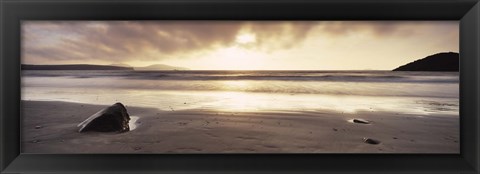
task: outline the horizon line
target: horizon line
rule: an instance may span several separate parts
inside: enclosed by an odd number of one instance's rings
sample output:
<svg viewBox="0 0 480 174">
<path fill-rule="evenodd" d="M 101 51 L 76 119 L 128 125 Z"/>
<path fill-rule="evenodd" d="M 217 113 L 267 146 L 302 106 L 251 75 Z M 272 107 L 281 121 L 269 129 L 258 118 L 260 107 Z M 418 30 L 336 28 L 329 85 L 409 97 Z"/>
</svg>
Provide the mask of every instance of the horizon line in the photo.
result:
<svg viewBox="0 0 480 174">
<path fill-rule="evenodd" d="M 133 72 L 134 71 L 393 71 L 389 69 L 173 69 L 163 70 L 159 69 L 157 70 L 153 69 L 149 70 L 138 70 L 134 69 L 137 67 L 129 66 L 130 67 L 122 66 L 111 65 L 95 64 L 20 64 L 23 65 L 44 66 L 62 66 L 69 65 L 67 66 L 78 65 L 99 66 L 109 66 L 116 67 L 133 68 Z M 124 71 L 122 70 L 114 70 L 117 71 Z"/>
</svg>

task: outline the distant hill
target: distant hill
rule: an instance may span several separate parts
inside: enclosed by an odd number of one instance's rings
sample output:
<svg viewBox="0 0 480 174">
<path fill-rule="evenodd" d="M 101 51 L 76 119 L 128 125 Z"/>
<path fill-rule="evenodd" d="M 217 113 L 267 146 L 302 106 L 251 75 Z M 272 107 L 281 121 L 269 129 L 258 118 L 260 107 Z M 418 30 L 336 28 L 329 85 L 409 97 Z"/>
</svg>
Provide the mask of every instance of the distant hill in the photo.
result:
<svg viewBox="0 0 480 174">
<path fill-rule="evenodd" d="M 153 65 L 152 65 L 144 67 L 136 67 L 133 69 L 138 70 L 188 70 L 188 68 L 180 67 L 171 66 L 162 64 L 155 64 Z"/>
<path fill-rule="evenodd" d="M 131 67 L 122 67 L 118 66 L 102 65 L 98 65 L 78 64 L 58 65 L 34 65 L 22 64 L 21 67 L 22 70 L 135 70 Z"/>
<path fill-rule="evenodd" d="M 458 53 L 450 52 L 446 52 L 442 53 L 438 53 L 415 61 L 399 67 L 393 70 L 394 71 L 459 71 L 459 55 Z"/>
<path fill-rule="evenodd" d="M 117 63 L 113 63 L 115 64 L 111 64 L 108 66 L 112 66 L 123 67 L 133 67 L 127 64 Z"/>
</svg>

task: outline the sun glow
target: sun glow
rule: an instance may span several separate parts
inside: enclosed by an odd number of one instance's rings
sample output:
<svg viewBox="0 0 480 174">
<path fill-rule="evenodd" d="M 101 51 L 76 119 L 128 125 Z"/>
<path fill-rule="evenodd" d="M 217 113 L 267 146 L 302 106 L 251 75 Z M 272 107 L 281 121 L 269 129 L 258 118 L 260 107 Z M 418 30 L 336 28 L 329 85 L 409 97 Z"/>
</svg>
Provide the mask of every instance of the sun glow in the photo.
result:
<svg viewBox="0 0 480 174">
<path fill-rule="evenodd" d="M 256 36 L 252 34 L 248 33 L 244 33 L 246 34 L 241 34 L 236 37 L 236 42 L 239 44 L 244 44 L 255 43 L 256 41 Z"/>
<path fill-rule="evenodd" d="M 250 70 L 261 69 L 264 65 L 264 55 L 262 53 L 251 50 L 236 46 L 231 47 L 218 50 L 209 57 L 214 57 L 213 61 L 209 62 L 209 66 L 216 69 L 227 70 Z"/>
</svg>

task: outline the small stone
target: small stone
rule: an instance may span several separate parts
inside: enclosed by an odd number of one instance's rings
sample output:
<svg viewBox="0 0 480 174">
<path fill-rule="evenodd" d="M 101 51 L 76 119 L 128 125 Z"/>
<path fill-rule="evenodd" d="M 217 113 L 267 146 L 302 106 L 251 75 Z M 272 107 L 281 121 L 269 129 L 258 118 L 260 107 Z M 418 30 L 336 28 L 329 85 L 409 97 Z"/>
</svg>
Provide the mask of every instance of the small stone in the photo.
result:
<svg viewBox="0 0 480 174">
<path fill-rule="evenodd" d="M 134 147 L 134 150 L 140 150 L 142 148 L 140 147 Z"/>
<path fill-rule="evenodd" d="M 35 129 L 39 129 L 43 127 L 41 126 L 35 126 Z"/>
<path fill-rule="evenodd" d="M 32 143 L 39 143 L 41 141 L 39 140 L 33 140 Z"/>
<path fill-rule="evenodd" d="M 333 131 L 339 131 L 335 128 L 333 128 Z"/>
<path fill-rule="evenodd" d="M 393 139 L 399 139 L 397 137 L 393 137 Z"/>
<path fill-rule="evenodd" d="M 378 140 L 373 139 L 364 137 L 363 140 L 365 143 L 375 145 L 380 144 L 380 141 Z"/>
</svg>

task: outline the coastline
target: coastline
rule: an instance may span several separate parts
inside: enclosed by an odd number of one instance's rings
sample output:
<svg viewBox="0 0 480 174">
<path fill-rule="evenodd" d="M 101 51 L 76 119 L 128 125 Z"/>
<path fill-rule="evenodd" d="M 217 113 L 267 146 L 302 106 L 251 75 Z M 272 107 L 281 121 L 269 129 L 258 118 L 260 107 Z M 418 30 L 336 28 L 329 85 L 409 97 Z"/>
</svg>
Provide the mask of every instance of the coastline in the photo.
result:
<svg viewBox="0 0 480 174">
<path fill-rule="evenodd" d="M 153 108 L 127 107 L 128 113 L 132 116 L 139 117 L 137 129 L 124 133 L 102 133 L 96 132 L 78 133 L 76 125 L 106 106 L 52 101 L 22 101 L 23 108 L 22 115 L 27 117 L 22 117 L 22 134 L 21 143 L 22 153 L 201 153 L 443 153 L 459 153 L 459 116 L 443 115 L 433 115 L 429 116 L 421 115 L 366 111 L 354 113 L 346 113 L 331 111 L 300 111 L 296 112 L 282 111 L 240 112 L 229 112 L 210 110 L 161 110 Z M 367 125 L 352 123 L 347 120 L 354 118 L 362 118 L 372 122 Z M 379 140 L 380 144 L 374 145 L 363 142 L 364 137 Z"/>
</svg>

